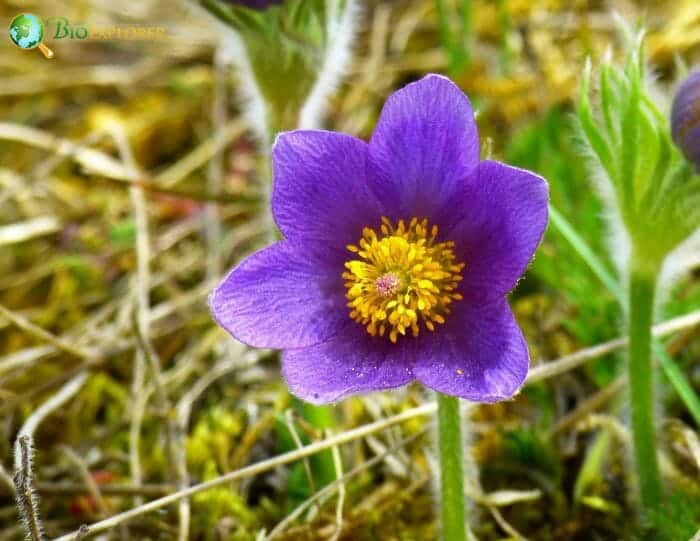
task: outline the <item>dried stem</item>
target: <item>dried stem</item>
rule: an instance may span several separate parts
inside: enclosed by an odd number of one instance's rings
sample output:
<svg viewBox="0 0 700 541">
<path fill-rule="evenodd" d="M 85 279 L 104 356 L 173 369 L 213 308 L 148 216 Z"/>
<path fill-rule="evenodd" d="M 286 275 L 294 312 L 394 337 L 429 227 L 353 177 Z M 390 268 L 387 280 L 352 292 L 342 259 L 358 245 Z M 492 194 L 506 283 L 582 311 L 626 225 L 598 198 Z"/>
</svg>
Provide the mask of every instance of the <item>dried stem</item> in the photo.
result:
<svg viewBox="0 0 700 541">
<path fill-rule="evenodd" d="M 102 495 L 100 487 L 92 477 L 89 470 L 84 461 L 74 450 L 67 446 L 61 446 L 62 450 L 70 462 L 74 464 L 84 481 L 85 487 L 93 498 L 103 517 L 109 515 L 109 509 Z"/>
<path fill-rule="evenodd" d="M 329 541 L 336 541 L 339 539 L 342 532 L 343 520 L 343 508 L 346 494 L 344 481 L 343 480 L 343 467 L 340 452 L 338 446 L 334 446 L 331 448 L 338 484 L 338 499 L 336 507 L 336 530 Z"/>
<path fill-rule="evenodd" d="M 150 250 L 146 204 L 143 189 L 135 184 L 130 187 L 130 194 L 136 225 L 136 252 L 137 268 L 135 282 L 136 335 L 138 344 L 138 337 L 150 336 L 149 299 L 149 285 L 150 281 L 149 258 Z M 142 483 L 142 474 L 139 447 L 142 421 L 148 398 L 145 392 L 145 361 L 146 353 L 145 348 L 138 348 L 134 357 L 134 373 L 132 381 L 132 393 L 134 405 L 129 434 L 129 453 L 132 478 L 137 485 Z M 133 156 L 123 129 L 115 129 L 112 135 L 121 155 L 128 178 L 135 183 L 139 177 L 138 167 Z M 134 501 L 137 505 L 141 503 L 141 499 L 137 497 Z"/>
<path fill-rule="evenodd" d="M 34 486 L 33 465 L 33 457 L 34 453 L 32 436 L 28 435 L 20 435 L 17 439 L 15 446 L 15 472 L 14 481 L 17 492 L 16 500 L 21 521 L 27 533 L 26 539 L 30 541 L 42 541 L 46 539 L 39 512 L 39 500 Z"/>
<path fill-rule="evenodd" d="M 620 376 L 612 382 L 589 398 L 581 402 L 575 409 L 559 419 L 550 430 L 550 434 L 556 434 L 575 424 L 581 419 L 595 410 L 608 401 L 617 396 L 627 386 L 627 381 L 625 376 Z"/>
<path fill-rule="evenodd" d="M 628 343 L 628 338 L 622 337 L 601 344 L 580 350 L 572 354 L 564 356 L 556 360 L 540 364 L 530 371 L 526 383 L 531 383 L 544 380 L 569 371 L 591 360 L 625 348 Z M 693 328 L 700 325 L 700 310 L 696 310 L 685 315 L 670 319 L 653 327 L 652 332 L 653 336 L 660 338 L 670 335 L 685 329 Z"/>
<path fill-rule="evenodd" d="M 103 495 L 112 496 L 121 496 L 125 497 L 137 495 L 152 497 L 161 496 L 172 492 L 178 488 L 170 484 L 145 484 L 141 485 L 125 484 L 101 484 L 98 489 Z M 39 494 L 52 495 L 75 495 L 84 494 L 90 490 L 86 483 L 64 482 L 36 482 L 36 490 Z"/>
<path fill-rule="evenodd" d="M 28 334 L 43 342 L 47 342 L 53 346 L 58 350 L 80 359 L 91 361 L 97 356 L 96 353 L 91 352 L 75 347 L 61 338 L 54 335 L 48 332 L 34 324 L 27 319 L 9 310 L 0 304 L 0 314 Z M 5 362 L 0 362 L 0 374 L 6 370 Z"/>
<path fill-rule="evenodd" d="M 28 538 L 33 541 L 41 541 L 45 538 L 39 512 L 39 502 L 35 487 L 33 472 L 33 436 L 40 423 L 49 415 L 77 393 L 87 379 L 87 372 L 82 372 L 66 384 L 53 396 L 38 408 L 25 422 L 19 432 L 15 445 L 15 471 L 14 482 L 17 492 L 17 501 L 20 518 L 27 532 Z"/>
</svg>

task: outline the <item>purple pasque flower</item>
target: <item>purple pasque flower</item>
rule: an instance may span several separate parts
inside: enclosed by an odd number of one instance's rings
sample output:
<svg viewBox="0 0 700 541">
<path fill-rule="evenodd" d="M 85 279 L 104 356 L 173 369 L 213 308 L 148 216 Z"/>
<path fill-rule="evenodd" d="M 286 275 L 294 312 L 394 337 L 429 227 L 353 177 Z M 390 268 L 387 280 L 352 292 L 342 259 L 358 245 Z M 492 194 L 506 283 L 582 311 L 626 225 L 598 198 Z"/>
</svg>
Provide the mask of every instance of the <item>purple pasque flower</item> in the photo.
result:
<svg viewBox="0 0 700 541">
<path fill-rule="evenodd" d="M 280 4 L 284 2 L 284 0 L 223 0 L 230 4 L 236 4 L 244 6 L 252 9 L 261 10 L 265 9 L 272 5 L 276 5 Z"/>
<path fill-rule="evenodd" d="M 692 162 L 700 171 L 700 71 L 694 71 L 680 84 L 673 101 L 671 116 L 671 128 L 673 140 L 683 153 L 688 161 Z"/>
<path fill-rule="evenodd" d="M 279 134 L 272 152 L 274 175 L 272 213 L 285 239 L 249 256 L 233 270 L 213 292 L 209 301 L 216 321 L 239 340 L 252 346 L 282 349 L 282 372 L 292 393 L 312 403 L 328 403 L 353 394 L 397 387 L 416 380 L 441 393 L 489 403 L 511 397 L 523 383 L 529 364 L 528 348 L 505 298 L 532 259 L 547 223 L 547 186 L 541 176 L 494 161 L 479 161 L 479 140 L 471 103 L 459 88 L 444 76 L 430 75 L 395 92 L 386 103 L 369 143 L 345 134 L 316 130 L 300 130 Z"/>
</svg>

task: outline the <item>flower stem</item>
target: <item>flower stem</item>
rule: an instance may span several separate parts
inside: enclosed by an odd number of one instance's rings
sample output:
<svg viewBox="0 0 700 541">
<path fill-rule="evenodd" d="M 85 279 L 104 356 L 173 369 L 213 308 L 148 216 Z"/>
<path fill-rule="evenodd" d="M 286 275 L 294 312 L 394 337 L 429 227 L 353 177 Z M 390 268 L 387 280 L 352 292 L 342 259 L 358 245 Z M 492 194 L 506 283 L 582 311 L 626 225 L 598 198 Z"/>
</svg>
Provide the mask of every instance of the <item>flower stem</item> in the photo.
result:
<svg viewBox="0 0 700 541">
<path fill-rule="evenodd" d="M 661 503 L 663 490 L 658 460 L 654 419 L 654 383 L 651 350 L 652 341 L 651 328 L 653 322 L 654 300 L 658 270 L 635 262 L 633 257 L 630 269 L 629 294 L 629 346 L 628 375 L 630 390 L 630 403 L 634 445 L 635 461 L 644 514 L 648 516 Z"/>
<path fill-rule="evenodd" d="M 463 465 L 463 446 L 459 402 L 457 398 L 437 393 L 438 409 L 438 429 L 440 469 L 442 535 L 443 541 L 466 541 L 466 526 L 467 522 L 463 482 L 464 478 Z"/>
</svg>

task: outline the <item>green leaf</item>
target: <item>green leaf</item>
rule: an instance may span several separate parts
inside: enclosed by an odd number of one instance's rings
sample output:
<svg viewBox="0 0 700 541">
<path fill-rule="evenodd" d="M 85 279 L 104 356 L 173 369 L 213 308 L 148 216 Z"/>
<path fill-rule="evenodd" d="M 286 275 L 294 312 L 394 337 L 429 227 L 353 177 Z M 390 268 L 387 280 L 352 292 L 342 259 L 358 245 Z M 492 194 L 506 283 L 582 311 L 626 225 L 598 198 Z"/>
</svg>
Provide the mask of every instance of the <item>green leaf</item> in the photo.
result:
<svg viewBox="0 0 700 541">
<path fill-rule="evenodd" d="M 619 136 L 619 126 L 615 123 L 614 119 L 617 113 L 620 109 L 620 100 L 618 87 L 620 83 L 612 66 L 606 62 L 600 67 L 600 101 L 604 116 L 604 118 L 609 140 L 615 144 Z M 618 150 L 616 146 L 612 148 L 613 153 Z"/>
<path fill-rule="evenodd" d="M 615 278 L 597 257 L 584 240 L 558 210 L 550 203 L 549 210 L 550 221 L 571 245 L 586 263 L 596 276 L 620 302 L 624 302 L 623 294 Z"/>
<path fill-rule="evenodd" d="M 590 60 L 587 60 L 580 86 L 578 108 L 578 116 L 581 128 L 585 136 L 590 147 L 597 157 L 601 165 L 606 172 L 611 181 L 615 182 L 615 161 L 611 152 L 609 143 L 595 122 L 592 112 L 589 99 L 589 92 L 591 68 Z"/>
<path fill-rule="evenodd" d="M 625 202 L 634 204 L 636 197 L 637 159 L 639 148 L 638 134 L 640 93 L 640 81 L 636 62 L 630 62 L 631 74 L 628 73 L 628 80 L 629 90 L 625 96 L 626 102 L 621 120 L 621 164 L 619 182 L 622 189 L 621 193 L 623 208 L 623 217 L 625 213 Z M 629 215 L 624 216 L 629 219 Z"/>
</svg>

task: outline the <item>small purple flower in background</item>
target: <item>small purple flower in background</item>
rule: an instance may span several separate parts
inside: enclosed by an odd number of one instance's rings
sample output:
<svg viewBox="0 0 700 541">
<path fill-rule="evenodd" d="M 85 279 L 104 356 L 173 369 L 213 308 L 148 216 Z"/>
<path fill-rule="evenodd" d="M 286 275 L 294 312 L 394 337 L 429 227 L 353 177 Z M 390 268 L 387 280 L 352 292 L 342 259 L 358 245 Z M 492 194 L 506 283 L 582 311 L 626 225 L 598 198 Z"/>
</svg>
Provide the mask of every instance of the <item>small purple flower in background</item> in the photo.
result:
<svg viewBox="0 0 700 541">
<path fill-rule="evenodd" d="M 671 121 L 672 139 L 682 151 L 688 161 L 693 163 L 700 171 L 700 71 L 695 71 L 685 79 L 678 89 L 672 105 Z"/>
<path fill-rule="evenodd" d="M 280 134 L 273 149 L 274 178 L 272 212 L 285 239 L 255 253 L 238 265 L 213 292 L 209 301 L 216 321 L 236 338 L 252 346 L 282 349 L 282 372 L 293 394 L 312 403 L 327 403 L 352 394 L 399 387 L 416 379 L 437 392 L 489 403 L 511 397 L 522 385 L 530 364 L 527 346 L 505 297 L 527 267 L 547 224 L 547 186 L 541 176 L 494 161 L 480 161 L 478 135 L 471 104 L 462 91 L 446 77 L 431 75 L 394 93 L 387 101 L 369 144 L 342 133 L 299 130 Z"/>
<path fill-rule="evenodd" d="M 280 4 L 284 2 L 284 0 L 226 0 L 224 1 L 230 4 L 236 4 L 244 6 L 253 9 L 262 10 L 272 5 L 276 5 Z"/>
</svg>

